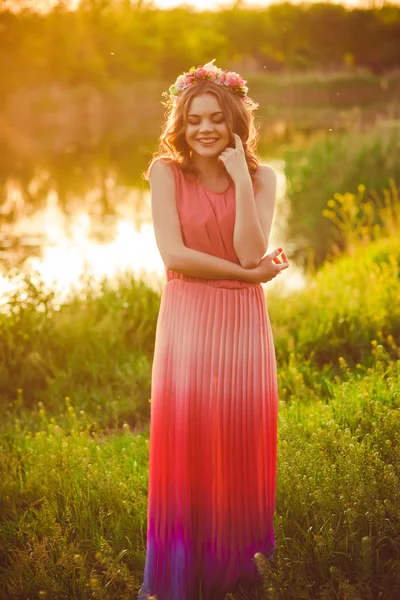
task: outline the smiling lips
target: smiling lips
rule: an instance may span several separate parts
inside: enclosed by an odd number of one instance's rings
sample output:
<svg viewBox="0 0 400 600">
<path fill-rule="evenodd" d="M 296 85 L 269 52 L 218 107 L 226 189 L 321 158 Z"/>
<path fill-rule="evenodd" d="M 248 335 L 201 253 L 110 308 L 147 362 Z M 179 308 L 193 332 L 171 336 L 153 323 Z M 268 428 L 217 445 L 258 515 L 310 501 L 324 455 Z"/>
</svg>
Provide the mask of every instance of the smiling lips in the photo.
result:
<svg viewBox="0 0 400 600">
<path fill-rule="evenodd" d="M 217 141 L 219 139 L 217 138 L 198 138 L 197 141 L 198 141 L 203 145 L 210 145 Z"/>
</svg>

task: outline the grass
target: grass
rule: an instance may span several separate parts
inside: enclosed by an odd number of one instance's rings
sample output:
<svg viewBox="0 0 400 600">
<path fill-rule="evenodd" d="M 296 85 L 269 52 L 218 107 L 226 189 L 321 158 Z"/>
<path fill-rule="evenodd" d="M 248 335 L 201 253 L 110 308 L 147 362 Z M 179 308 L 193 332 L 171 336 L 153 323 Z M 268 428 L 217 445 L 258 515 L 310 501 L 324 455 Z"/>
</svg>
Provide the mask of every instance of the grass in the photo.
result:
<svg viewBox="0 0 400 600">
<path fill-rule="evenodd" d="M 374 211 L 368 231 L 375 226 L 384 227 L 390 215 L 385 214 L 385 205 L 389 204 L 397 232 L 400 226 L 400 205 L 397 187 L 400 181 L 400 127 L 394 122 L 390 127 L 379 124 L 358 131 L 319 133 L 301 147 L 288 145 L 283 152 L 287 182 L 287 196 L 290 207 L 286 236 L 296 248 L 294 256 L 299 264 L 320 267 L 326 259 L 332 258 L 332 253 L 339 255 L 346 250 L 345 242 L 348 238 L 348 232 L 342 230 L 338 237 L 337 226 L 323 211 L 333 212 L 330 203 L 336 204 L 340 198 L 349 202 L 349 208 L 357 210 L 353 215 L 349 214 L 346 221 L 352 227 L 360 222 L 358 212 L 369 203 Z M 368 216 L 364 209 L 364 217 Z"/>
<path fill-rule="evenodd" d="M 400 361 L 393 362 L 381 346 L 374 346 L 372 367 L 352 372 L 343 364 L 343 380 L 339 375 L 331 381 L 331 399 L 327 402 L 320 400 L 280 402 L 279 411 L 278 474 L 276 528 L 278 547 L 274 561 L 270 566 L 261 556 L 258 561 L 266 593 L 259 598 L 326 598 L 339 597 L 358 598 L 395 598 L 394 592 L 400 584 L 400 448 Z M 60 426 L 40 405 L 31 414 L 31 423 L 36 425 L 34 434 L 16 418 L 13 427 L 2 440 L 1 465 L 3 474 L 1 502 L 3 521 L 0 541 L 3 548 L 0 575 L 8 598 L 46 597 L 51 598 L 129 598 L 137 591 L 144 566 L 147 498 L 148 432 L 134 436 L 126 424 L 121 433 L 105 436 L 90 418 L 75 409 L 68 399 Z"/>
<path fill-rule="evenodd" d="M 146 545 L 149 428 L 143 425 L 149 409 L 150 358 L 157 311 L 157 296 L 128 276 L 116 286 L 106 285 L 96 294 L 88 287 L 86 299 L 77 297 L 55 310 L 33 283 L 24 302 L 15 300 L 12 314 L 3 317 L 2 355 L 1 482 L 0 579 L 5 598 L 133 598 L 142 582 Z M 392 600 L 400 584 L 400 359 L 398 342 L 400 330 L 398 261 L 400 254 L 400 241 L 396 237 L 374 241 L 357 249 L 357 260 L 347 255 L 319 270 L 307 288 L 282 302 L 269 293 L 268 306 L 276 342 L 280 394 L 276 528 L 277 552 L 271 565 L 260 555 L 257 560 L 263 583 L 257 598 L 352 598 Z M 24 343 L 46 364 L 49 370 L 27 367 Z M 141 421 L 142 431 L 133 430 Z M 13 394 L 12 383 L 19 386 Z"/>
</svg>

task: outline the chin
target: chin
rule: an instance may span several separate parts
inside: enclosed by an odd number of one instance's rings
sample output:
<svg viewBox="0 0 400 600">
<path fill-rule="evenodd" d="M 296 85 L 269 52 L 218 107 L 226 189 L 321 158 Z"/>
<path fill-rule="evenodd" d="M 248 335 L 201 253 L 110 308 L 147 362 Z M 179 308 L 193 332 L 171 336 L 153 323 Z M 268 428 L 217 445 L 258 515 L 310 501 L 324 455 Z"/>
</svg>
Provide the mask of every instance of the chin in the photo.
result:
<svg viewBox="0 0 400 600">
<path fill-rule="evenodd" d="M 192 151 L 196 153 L 201 156 L 209 157 L 218 156 L 228 146 L 228 142 L 220 140 L 212 145 L 208 146 L 204 146 L 197 142 L 194 142 L 191 146 Z"/>
<path fill-rule="evenodd" d="M 211 157 L 215 156 L 216 157 L 223 151 L 219 149 L 219 150 L 215 151 L 217 150 L 205 149 L 199 149 L 201 150 L 196 150 L 196 153 L 201 156 Z"/>
</svg>

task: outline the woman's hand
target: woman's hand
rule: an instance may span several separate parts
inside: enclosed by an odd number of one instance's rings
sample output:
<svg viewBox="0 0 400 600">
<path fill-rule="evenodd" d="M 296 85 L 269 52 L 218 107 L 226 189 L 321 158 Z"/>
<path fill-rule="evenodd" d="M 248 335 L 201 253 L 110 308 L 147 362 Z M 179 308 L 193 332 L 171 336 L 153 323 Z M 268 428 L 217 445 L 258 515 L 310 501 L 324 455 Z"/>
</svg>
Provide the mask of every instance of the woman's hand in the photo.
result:
<svg viewBox="0 0 400 600">
<path fill-rule="evenodd" d="M 265 256 L 256 267 L 248 270 L 251 274 L 252 281 L 256 283 L 265 283 L 271 280 L 281 273 L 283 269 L 288 268 L 289 264 L 286 254 L 283 252 L 282 248 L 278 248 Z M 279 257 L 280 253 L 283 260 L 281 261 Z"/>
<path fill-rule="evenodd" d="M 222 151 L 218 157 L 218 161 L 222 163 L 235 183 L 238 180 L 249 177 L 249 172 L 246 160 L 243 146 L 241 138 L 234 132 L 235 149 L 228 146 Z"/>
</svg>

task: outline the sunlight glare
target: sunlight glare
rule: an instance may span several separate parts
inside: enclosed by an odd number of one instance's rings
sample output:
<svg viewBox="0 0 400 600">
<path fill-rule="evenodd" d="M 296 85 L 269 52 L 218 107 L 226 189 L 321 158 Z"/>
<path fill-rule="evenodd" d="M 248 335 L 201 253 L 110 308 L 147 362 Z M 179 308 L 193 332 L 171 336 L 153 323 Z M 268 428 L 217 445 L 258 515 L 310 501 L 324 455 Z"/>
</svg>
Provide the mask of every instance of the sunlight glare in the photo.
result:
<svg viewBox="0 0 400 600">
<path fill-rule="evenodd" d="M 42 281 L 48 291 L 54 290 L 58 302 L 66 302 L 71 294 L 86 287 L 86 280 L 89 276 L 95 288 L 105 277 L 112 284 L 119 274 L 129 272 L 143 280 L 159 294 L 166 280 L 164 265 L 156 242 L 150 207 L 150 192 L 146 191 L 144 199 L 147 209 L 139 213 L 135 212 L 137 190 L 113 189 L 117 212 L 112 218 L 114 222 L 111 233 L 105 220 L 90 214 L 79 202 L 72 215 L 66 214 L 60 203 L 59 197 L 55 189 L 48 192 L 45 206 L 33 213 L 24 214 L 25 200 L 18 186 L 10 182 L 8 188 L 9 210 L 16 207 L 20 215 L 8 232 L 13 238 L 40 248 L 40 255 L 26 257 L 21 274 L 15 275 L 0 270 L 0 307 L 7 303 L 8 297 L 22 285 L 23 272 L 29 274 L 34 282 Z M 281 244 L 290 255 L 290 244 L 281 242 L 285 237 L 283 225 L 286 221 L 288 207 L 285 201 L 285 179 L 282 160 L 270 161 L 278 173 L 277 198 L 277 208 L 268 249 L 268 253 Z M 282 294 L 304 286 L 305 280 L 300 269 L 292 264 L 289 273 L 261 285 L 267 290 L 277 285 Z M 111 238 L 107 241 L 99 241 L 92 238 L 96 226 Z M 41 183 L 38 179 L 32 183 L 32 190 Z"/>
<path fill-rule="evenodd" d="M 41 245 L 41 256 L 28 256 L 23 270 L 31 275 L 37 274 L 47 287 L 55 290 L 60 301 L 66 300 L 72 291 L 81 289 L 85 286 L 84 277 L 89 275 L 98 283 L 105 277 L 111 280 L 121 273 L 129 271 L 144 279 L 149 286 L 159 291 L 159 278 L 164 272 L 164 266 L 156 244 L 154 230 L 151 223 L 143 223 L 138 232 L 135 230 L 134 223 L 122 218 L 116 223 L 116 238 L 108 242 L 98 242 L 90 238 L 92 218 L 87 212 L 81 211 L 75 215 L 68 232 L 65 219 L 60 207 L 55 205 L 56 192 L 49 193 L 48 204 L 37 216 L 37 221 L 41 223 L 44 239 Z M 14 292 L 21 284 L 20 278 L 11 278 L 0 272 L 0 305 L 4 305 L 10 293 Z M 23 231 L 23 218 L 19 223 L 19 233 Z"/>
</svg>

